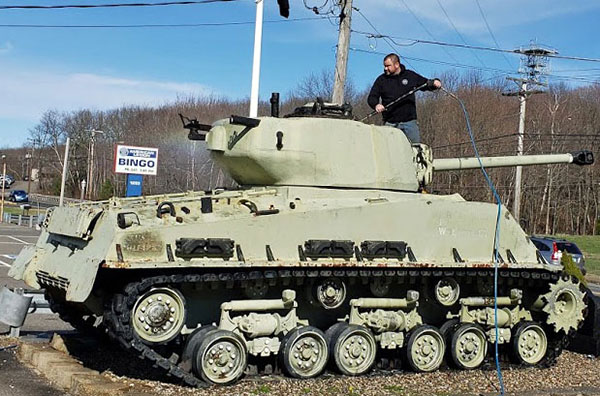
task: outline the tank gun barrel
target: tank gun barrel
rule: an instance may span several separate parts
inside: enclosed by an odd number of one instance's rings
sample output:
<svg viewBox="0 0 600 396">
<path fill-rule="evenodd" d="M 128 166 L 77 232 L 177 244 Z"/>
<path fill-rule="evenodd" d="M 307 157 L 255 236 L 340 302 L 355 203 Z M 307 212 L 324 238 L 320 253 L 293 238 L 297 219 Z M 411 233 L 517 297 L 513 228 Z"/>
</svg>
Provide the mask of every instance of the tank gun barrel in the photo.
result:
<svg viewBox="0 0 600 396">
<path fill-rule="evenodd" d="M 567 163 L 573 163 L 579 165 L 591 165 L 594 161 L 594 157 L 591 151 L 584 150 L 578 152 L 563 154 L 535 155 L 511 156 L 485 157 L 481 157 L 481 163 L 487 168 L 522 166 Z M 479 160 L 475 157 L 471 158 L 455 158 L 433 159 L 433 170 L 438 171 L 459 170 L 480 168 Z"/>
</svg>

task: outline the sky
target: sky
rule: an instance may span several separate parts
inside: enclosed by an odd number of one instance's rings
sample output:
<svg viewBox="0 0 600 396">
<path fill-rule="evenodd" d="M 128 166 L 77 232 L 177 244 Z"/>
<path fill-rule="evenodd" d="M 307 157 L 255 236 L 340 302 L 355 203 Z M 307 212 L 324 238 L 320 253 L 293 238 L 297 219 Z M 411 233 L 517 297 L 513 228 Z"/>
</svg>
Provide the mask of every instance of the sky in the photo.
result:
<svg viewBox="0 0 600 396">
<path fill-rule="evenodd" d="M 131 0 L 4 0 L 0 5 L 0 148 L 26 146 L 30 130 L 47 110 L 74 111 L 82 109 L 106 110 L 125 105 L 162 105 L 179 97 L 212 95 L 236 99 L 248 98 L 250 94 L 256 6 L 254 0 L 219 1 L 195 5 L 78 9 L 1 9 L 9 5 L 103 4 L 135 2 Z M 600 0 L 353 0 L 352 30 L 348 68 L 348 75 L 355 87 L 365 90 L 382 71 L 382 54 L 397 52 L 408 67 L 427 77 L 434 77 L 448 71 L 476 71 L 490 79 L 516 75 L 519 65 L 518 54 L 469 49 L 415 42 L 419 40 L 511 50 L 529 46 L 533 39 L 538 45 L 556 50 L 560 56 L 600 59 Z M 268 100 L 271 92 L 280 92 L 283 98 L 310 74 L 334 69 L 338 33 L 337 18 L 327 13 L 338 0 L 290 0 L 290 16 L 288 20 L 280 16 L 276 0 L 265 0 L 260 87 L 260 100 Z M 552 58 L 550 62 L 549 83 L 564 82 L 573 86 L 592 84 L 600 80 L 600 62 Z M 118 27 L 114 25 L 171 25 L 155 27 Z M 155 3 L 162 0 L 135 0 Z M 388 39 L 372 37 L 378 34 Z"/>
</svg>

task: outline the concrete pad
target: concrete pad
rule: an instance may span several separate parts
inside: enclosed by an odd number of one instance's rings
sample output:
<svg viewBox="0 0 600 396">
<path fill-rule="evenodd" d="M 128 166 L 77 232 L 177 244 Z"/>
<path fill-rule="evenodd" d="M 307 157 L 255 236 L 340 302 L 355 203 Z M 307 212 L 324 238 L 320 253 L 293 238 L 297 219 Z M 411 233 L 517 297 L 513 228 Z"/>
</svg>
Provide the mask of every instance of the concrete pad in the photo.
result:
<svg viewBox="0 0 600 396">
<path fill-rule="evenodd" d="M 48 354 L 40 357 L 40 361 L 36 368 L 47 376 L 51 368 L 58 364 L 71 363 L 73 360 L 69 356 L 63 355 Z"/>
<path fill-rule="evenodd" d="M 65 361 L 66 355 L 56 351 L 52 350 L 41 350 L 33 353 L 31 363 L 32 366 L 42 372 L 44 372 L 48 366 L 54 362 L 60 362 Z"/>
<path fill-rule="evenodd" d="M 45 353 L 48 349 L 43 347 L 40 347 L 33 352 L 31 356 L 31 360 L 29 362 L 33 367 L 37 367 L 39 363 L 40 357 L 41 355 Z"/>
<path fill-rule="evenodd" d="M 77 374 L 82 375 L 99 375 L 99 373 L 92 370 L 88 369 L 77 363 L 71 362 L 62 362 L 50 366 L 46 372 L 44 373 L 48 379 L 59 386 L 64 389 L 69 389 L 71 386 L 73 376 Z"/>
<path fill-rule="evenodd" d="M 33 353 L 39 349 L 39 345 L 37 345 L 26 343 L 20 343 L 20 345 L 18 351 L 18 358 L 22 361 L 28 363 L 30 363 L 32 358 Z"/>
<path fill-rule="evenodd" d="M 65 344 L 63 339 L 59 334 L 55 333 L 54 333 L 50 342 L 50 346 L 54 349 L 58 351 L 62 352 L 66 354 L 70 354 Z"/>
</svg>

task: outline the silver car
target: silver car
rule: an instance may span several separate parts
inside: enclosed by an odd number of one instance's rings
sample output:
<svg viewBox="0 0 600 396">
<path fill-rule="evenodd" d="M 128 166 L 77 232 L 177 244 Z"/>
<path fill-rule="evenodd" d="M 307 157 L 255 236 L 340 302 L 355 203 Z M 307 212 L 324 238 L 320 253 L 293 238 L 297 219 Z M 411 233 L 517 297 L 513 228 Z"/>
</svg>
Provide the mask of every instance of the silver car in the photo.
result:
<svg viewBox="0 0 600 396">
<path fill-rule="evenodd" d="M 530 238 L 541 254 L 550 264 L 556 265 L 560 265 L 562 254 L 565 251 L 571 255 L 575 263 L 581 270 L 584 276 L 586 272 L 585 265 L 585 258 L 583 254 L 576 244 L 565 239 L 550 237 L 531 236 Z"/>
</svg>

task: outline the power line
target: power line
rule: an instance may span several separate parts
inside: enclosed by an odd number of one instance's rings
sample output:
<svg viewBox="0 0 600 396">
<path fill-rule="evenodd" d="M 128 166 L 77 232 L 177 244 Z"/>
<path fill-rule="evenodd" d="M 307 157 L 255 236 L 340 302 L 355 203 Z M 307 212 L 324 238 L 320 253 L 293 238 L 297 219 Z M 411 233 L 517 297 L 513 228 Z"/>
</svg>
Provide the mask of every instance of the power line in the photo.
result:
<svg viewBox="0 0 600 396">
<path fill-rule="evenodd" d="M 379 34 L 380 34 L 378 30 L 364 14 L 358 8 L 354 7 L 353 8 L 354 10 L 358 12 L 365 21 L 370 25 L 373 30 Z M 384 38 L 383 39 L 390 47 L 395 52 L 401 53 L 400 52 L 396 46 L 391 43 L 395 44 L 392 39 Z M 412 68 L 414 68 L 409 62 L 405 62 Z M 404 58 L 406 56 L 402 55 L 403 59 Z"/>
<path fill-rule="evenodd" d="M 449 66 L 460 68 L 472 69 L 484 71 L 498 72 L 504 75 L 508 75 L 512 73 L 512 71 L 502 70 L 504 69 L 498 69 L 487 67 L 484 68 L 479 66 L 475 66 L 457 63 L 453 63 L 444 61 L 435 60 L 431 60 L 420 58 L 415 57 L 403 56 L 404 58 L 416 61 Z M 380 55 L 385 55 L 384 53 L 376 51 L 357 48 L 349 48 L 353 51 Z"/>
<path fill-rule="evenodd" d="M 7 28 L 169 28 L 192 27 L 210 27 L 242 25 L 253 25 L 256 21 L 241 21 L 237 22 L 234 21 L 230 22 L 220 22 L 198 23 L 188 24 L 184 23 L 178 24 L 126 24 L 104 25 L 58 25 L 36 24 L 0 24 L 0 28 L 4 27 Z M 271 20 L 266 20 L 262 23 L 275 23 L 290 22 L 314 20 L 329 19 L 323 15 L 322 17 L 309 17 Z"/>
<path fill-rule="evenodd" d="M 525 133 L 526 138 L 542 137 L 542 139 L 536 139 L 535 142 L 542 142 L 560 140 L 566 141 L 575 140 L 584 142 L 589 138 L 594 139 L 600 137 L 600 134 L 553 134 Z M 517 133 L 512 133 L 486 138 L 477 139 L 476 143 L 492 142 L 497 144 L 498 142 L 493 142 L 494 141 L 511 137 L 517 136 Z M 454 147 L 471 144 L 471 140 L 467 141 L 459 142 L 445 145 L 431 147 L 434 149 L 442 149 Z"/>
<path fill-rule="evenodd" d="M 475 142 L 479 144 L 479 143 L 483 142 L 490 141 L 507 138 L 508 137 L 516 136 L 518 134 L 514 133 L 510 133 L 510 134 L 501 135 L 488 138 L 486 138 L 476 139 Z M 471 144 L 472 143 L 469 139 L 469 141 L 465 141 L 446 145 L 438 146 L 433 147 L 433 149 L 439 149 L 453 147 L 467 144 Z"/>
<path fill-rule="evenodd" d="M 0 6 L 0 10 L 16 9 L 35 10 L 64 9 L 80 9 L 103 8 L 134 7 L 146 7 L 165 6 L 188 5 L 195 5 L 222 2 L 226 2 L 239 1 L 237 0 L 199 0 L 195 1 L 173 1 L 154 3 L 124 3 L 102 4 L 82 4 L 60 5 L 12 5 Z"/>
<path fill-rule="evenodd" d="M 508 76 L 514 73 L 513 71 L 488 67 L 483 67 L 443 61 L 426 59 L 414 57 L 403 56 L 403 58 L 419 62 L 423 62 L 433 64 L 444 65 L 459 68 L 477 70 L 487 72 L 494 72 L 499 73 L 502 75 Z M 595 85 L 600 85 L 600 81 L 592 80 L 581 77 L 571 76 L 572 77 L 564 76 L 559 76 L 551 74 L 546 75 L 552 80 L 565 81 L 572 81 L 583 82 Z M 352 47 L 349 49 L 355 52 L 366 53 L 374 55 L 387 55 L 382 52 Z"/>
<path fill-rule="evenodd" d="M 455 31 L 459 37 L 465 45 L 469 45 L 468 44 L 453 22 L 446 10 L 441 3 L 440 0 L 436 0 L 439 6 L 442 10 L 444 14 Z M 486 67 L 485 63 L 481 60 L 477 54 L 471 50 L 476 59 L 480 62 L 483 67 Z"/>
<path fill-rule="evenodd" d="M 414 18 L 425 31 L 433 40 L 437 40 L 435 37 L 427 28 L 421 21 L 418 17 L 412 10 L 405 1 L 406 0 L 401 0 L 405 7 Z M 456 62 L 460 62 L 446 49 L 443 50 L 448 54 L 448 56 L 451 58 Z"/>
<path fill-rule="evenodd" d="M 491 37 L 496 45 L 496 48 L 500 48 L 500 46 L 488 22 L 484 12 L 479 2 L 479 0 L 475 0 L 483 20 Z M 502 53 L 502 55 L 509 66 L 509 67 L 513 67 L 512 66 L 510 62 L 504 53 Z"/>
<path fill-rule="evenodd" d="M 460 44 L 444 42 L 433 40 L 427 40 L 403 37 L 386 35 L 387 38 L 411 41 L 413 43 L 404 45 L 414 45 L 419 43 L 450 47 L 471 49 L 516 54 L 520 54 L 519 50 L 510 50 L 498 48 Z M 569 60 L 574 60 L 600 63 L 600 58 L 593 58 L 573 56 L 566 56 L 555 54 L 548 54 L 548 58 L 553 58 Z M 368 32 L 353 30 L 353 32 L 375 38 L 383 38 L 383 36 L 375 35 L 371 32 Z"/>
</svg>

